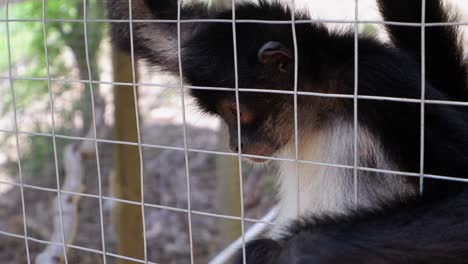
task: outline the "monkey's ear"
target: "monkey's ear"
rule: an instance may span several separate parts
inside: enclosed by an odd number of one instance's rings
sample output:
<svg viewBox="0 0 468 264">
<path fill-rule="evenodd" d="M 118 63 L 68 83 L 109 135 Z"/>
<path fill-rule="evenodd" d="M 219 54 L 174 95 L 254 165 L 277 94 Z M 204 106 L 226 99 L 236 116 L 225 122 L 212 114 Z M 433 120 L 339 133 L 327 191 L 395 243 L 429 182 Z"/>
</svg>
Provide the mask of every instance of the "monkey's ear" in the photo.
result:
<svg viewBox="0 0 468 264">
<path fill-rule="evenodd" d="M 289 50 L 283 45 L 279 42 L 271 41 L 266 43 L 259 49 L 258 54 L 258 59 L 260 63 L 264 64 L 273 63 L 277 64 L 279 71 L 286 72 L 286 67 L 292 56 Z"/>
</svg>

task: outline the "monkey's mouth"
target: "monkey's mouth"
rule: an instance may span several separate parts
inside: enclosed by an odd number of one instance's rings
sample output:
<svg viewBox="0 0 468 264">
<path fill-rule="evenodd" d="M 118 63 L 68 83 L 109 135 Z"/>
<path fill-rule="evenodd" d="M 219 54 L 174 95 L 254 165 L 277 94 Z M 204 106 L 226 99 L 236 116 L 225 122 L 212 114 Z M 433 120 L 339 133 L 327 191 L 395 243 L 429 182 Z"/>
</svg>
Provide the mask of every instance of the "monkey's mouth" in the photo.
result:
<svg viewBox="0 0 468 264">
<path fill-rule="evenodd" d="M 270 161 L 272 159 L 267 158 L 251 157 L 246 157 L 244 158 L 253 163 L 260 164 L 266 163 Z"/>
<path fill-rule="evenodd" d="M 267 163 L 272 160 L 271 159 L 275 153 L 275 149 L 273 148 L 269 145 L 268 144 L 256 143 L 245 149 L 245 151 L 243 148 L 243 154 L 249 155 L 253 155 L 251 156 L 244 156 L 244 158 L 253 163 L 260 164 Z M 258 156 L 260 157 L 255 157 Z"/>
</svg>

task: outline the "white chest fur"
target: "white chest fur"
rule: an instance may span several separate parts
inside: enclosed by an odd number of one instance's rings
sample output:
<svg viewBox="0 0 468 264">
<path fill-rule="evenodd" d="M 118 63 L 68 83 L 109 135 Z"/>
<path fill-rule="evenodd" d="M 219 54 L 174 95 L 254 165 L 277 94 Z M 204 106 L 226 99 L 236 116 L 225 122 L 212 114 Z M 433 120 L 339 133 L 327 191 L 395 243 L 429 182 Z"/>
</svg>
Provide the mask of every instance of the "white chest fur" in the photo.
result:
<svg viewBox="0 0 468 264">
<path fill-rule="evenodd" d="M 279 214 L 276 222 L 280 224 L 272 229 L 270 235 L 274 237 L 281 233 L 281 226 L 291 220 L 301 216 L 313 214 L 318 215 L 325 213 L 346 213 L 349 209 L 358 207 L 376 207 L 380 201 L 384 201 L 399 195 L 407 195 L 414 192 L 413 188 L 406 183 L 402 176 L 357 170 L 357 186 L 355 188 L 354 170 L 350 168 L 342 168 L 334 166 L 313 164 L 300 162 L 300 163 L 280 161 L 278 189 L 279 193 Z M 354 130 L 352 124 L 337 123 L 310 135 L 300 136 L 298 156 L 300 160 L 304 160 L 322 163 L 352 166 L 354 162 Z M 378 139 L 363 127 L 358 127 L 358 166 L 392 170 L 398 170 L 397 166 L 386 156 L 383 148 Z M 282 149 L 281 156 L 294 159 L 295 155 L 294 142 Z"/>
</svg>

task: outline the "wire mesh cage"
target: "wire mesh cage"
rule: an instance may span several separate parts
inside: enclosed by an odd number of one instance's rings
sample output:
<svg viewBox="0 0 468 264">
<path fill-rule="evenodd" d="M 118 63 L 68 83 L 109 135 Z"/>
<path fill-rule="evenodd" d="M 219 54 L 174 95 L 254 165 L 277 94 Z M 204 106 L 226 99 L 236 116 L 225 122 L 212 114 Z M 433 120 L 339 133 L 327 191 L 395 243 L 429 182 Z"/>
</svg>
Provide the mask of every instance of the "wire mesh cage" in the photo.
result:
<svg viewBox="0 0 468 264">
<path fill-rule="evenodd" d="M 425 172 L 425 110 L 432 105 L 446 105 L 452 107 L 467 107 L 467 101 L 430 99 L 426 94 L 426 75 L 425 36 L 427 28 L 450 27 L 463 32 L 468 28 L 466 16 L 458 22 L 425 22 L 424 0 L 420 22 L 383 21 L 379 16 L 375 1 L 281 1 L 292 9 L 313 14 L 309 19 L 298 19 L 292 12 L 290 20 L 236 19 L 237 1 L 208 1 L 217 8 L 233 11 L 230 19 L 184 19 L 181 12 L 183 4 L 178 0 L 177 19 L 141 20 L 129 11 L 128 19 L 116 20 L 107 18 L 104 1 L 88 0 L 59 1 L 55 0 L 3 0 L 0 4 L 1 35 L 0 44 L 0 90 L 3 95 L 0 116 L 0 262 L 9 263 L 192 263 L 229 263 L 240 248 L 245 252 L 246 243 L 264 233 L 272 226 L 283 224 L 276 221 L 275 176 L 278 165 L 255 168 L 245 163 L 244 158 L 265 159 L 287 164 L 295 172 L 297 195 L 292 206 L 301 217 L 300 173 L 307 166 L 351 171 L 353 179 L 353 194 L 346 202 L 359 204 L 359 175 L 363 173 L 418 178 L 422 194 L 425 179 L 468 182 L 457 175 L 438 175 Z M 291 156 L 266 156 L 242 153 L 242 142 L 238 139 L 236 151 L 229 151 L 226 127 L 216 118 L 201 114 L 188 90 L 205 92 L 226 91 L 235 94 L 236 138 L 242 139 L 240 103 L 240 94 L 285 95 L 294 107 L 290 119 L 294 132 Z M 359 47 L 361 34 L 372 34 L 383 42 L 388 41 L 383 25 L 419 28 L 421 37 L 420 80 L 420 94 L 418 98 L 362 94 L 359 89 Z M 418 171 L 404 171 L 361 165 L 359 159 L 359 104 L 363 101 L 417 105 L 421 117 L 417 125 L 420 143 Z M 298 47 L 297 25 L 323 24 L 331 31 L 349 30 L 353 37 L 353 93 L 305 92 L 298 87 L 301 51 Z M 243 87 L 240 81 L 237 26 L 263 24 L 288 27 L 293 45 L 294 73 L 290 89 Z M 342 163 L 331 163 L 326 160 L 307 160 L 300 158 L 301 115 L 298 111 L 298 101 L 304 97 L 352 101 L 353 125 L 350 131 L 353 158 Z M 186 24 L 221 23 L 230 25 L 232 34 L 234 87 L 199 87 L 186 82 L 182 59 L 181 30 Z M 138 59 L 134 52 L 133 29 L 139 23 L 176 24 L 177 45 L 173 48 L 178 55 L 178 76 L 165 73 Z M 110 24 L 128 23 L 130 31 L 130 57 L 112 47 L 107 34 Z M 468 10 L 466 2 L 448 1 L 464 13 Z M 128 1 L 130 11 L 139 1 Z"/>
</svg>

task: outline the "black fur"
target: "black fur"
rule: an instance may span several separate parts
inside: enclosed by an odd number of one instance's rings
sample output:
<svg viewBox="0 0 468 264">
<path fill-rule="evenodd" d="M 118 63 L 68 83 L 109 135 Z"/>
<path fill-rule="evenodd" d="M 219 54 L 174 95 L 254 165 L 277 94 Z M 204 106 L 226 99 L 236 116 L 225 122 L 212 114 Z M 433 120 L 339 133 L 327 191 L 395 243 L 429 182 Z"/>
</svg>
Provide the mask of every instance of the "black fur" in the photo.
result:
<svg viewBox="0 0 468 264">
<path fill-rule="evenodd" d="M 279 241 L 266 239 L 251 242 L 247 248 L 247 263 L 468 263 L 468 193 L 465 183 L 425 178 L 423 196 L 385 202 L 380 210 L 369 211 L 361 210 L 342 216 L 309 217 L 292 225 L 288 235 Z M 409 98 L 417 99 L 421 97 L 420 50 L 420 27 L 408 28 L 388 26 L 394 46 L 383 44 L 368 36 L 359 36 L 359 94 Z M 298 89 L 302 91 L 348 94 L 354 93 L 354 36 L 352 32 L 344 33 L 329 32 L 320 24 L 296 24 L 299 72 Z M 186 82 L 198 87 L 235 87 L 232 23 L 181 23 L 181 40 L 182 72 Z M 406 172 L 420 172 L 420 131 L 421 109 L 419 103 L 396 102 L 360 99 L 358 105 L 358 121 L 378 136 L 388 156 Z M 468 178 L 468 115 L 466 107 L 426 104 L 425 111 L 424 173 L 461 178 Z M 258 64 L 257 53 L 261 46 L 270 41 L 280 42 L 290 50 L 294 50 L 290 25 L 236 23 L 238 66 L 238 86 L 244 88 L 292 90 L 293 86 L 293 61 L 286 67 L 287 73 L 277 73 L 275 66 Z M 467 100 L 466 65 L 463 59 L 455 28 L 438 27 L 427 29 L 426 42 L 427 73 L 426 98 L 440 100 Z M 177 47 L 177 25 L 173 23 L 149 23 L 133 22 L 134 52 L 140 57 L 171 72 L 179 74 Z M 250 109 L 255 109 L 257 120 L 269 120 L 283 111 L 292 103 L 288 95 L 240 92 L 240 102 Z M 386 19 L 394 21 L 420 22 L 421 0 L 379 0 L 381 11 Z M 250 4 L 237 5 L 236 19 L 290 20 L 291 12 L 279 5 L 262 2 L 258 5 Z M 142 19 L 174 19 L 176 15 L 174 3 L 169 1 L 134 0 L 135 17 Z M 235 92 L 192 89 L 191 93 L 204 111 L 221 116 L 217 103 L 224 100 L 233 100 Z M 331 107 L 320 109 L 320 116 L 337 115 L 348 121 L 353 121 L 353 99 L 329 99 Z M 231 19 L 232 11 L 218 12 L 207 11 L 202 5 L 182 8 L 182 18 L 208 18 Z M 111 32 L 114 45 L 129 51 L 129 23 L 113 23 Z M 426 22 L 449 22 L 449 17 L 438 0 L 427 0 Z M 242 125 L 242 143 L 248 142 L 249 137 L 255 140 L 274 140 L 256 124 Z M 109 14 L 112 19 L 128 18 L 128 0 L 108 0 Z M 312 112 L 316 98 L 302 96 L 297 99 L 302 113 Z M 409 177 L 407 183 L 417 188 L 419 179 Z M 160 36 L 160 41 L 154 41 L 153 36 Z M 306 18 L 298 13 L 297 19 Z"/>
<path fill-rule="evenodd" d="M 351 215 L 318 218 L 310 217 L 295 223 L 284 238 L 278 241 L 274 251 L 276 262 L 248 262 L 252 263 L 386 263 L 468 263 L 468 224 L 466 220 L 468 216 L 467 192 L 449 199 L 435 200 L 414 199 L 385 206 L 382 210 L 374 211 L 358 211 Z M 248 246 L 247 252 L 257 251 L 256 247 L 263 251 L 262 245 L 254 243 Z"/>
<path fill-rule="evenodd" d="M 431 83 L 437 87 L 442 87 L 448 96 L 454 100 L 468 100 L 467 80 L 468 72 L 461 44 L 461 38 L 457 35 L 458 26 L 431 26 L 425 28 L 425 35 L 426 66 L 427 78 Z M 378 1 L 382 15 L 385 21 L 400 22 L 421 23 L 422 7 L 422 1 L 394 0 L 396 1 Z M 408 52 L 414 57 L 416 61 L 420 62 L 421 58 L 421 27 L 409 26 L 387 25 L 387 29 L 394 44 L 398 47 Z M 445 10 L 442 1 L 438 0 L 426 0 L 425 23 L 454 22 L 456 17 Z"/>
</svg>

